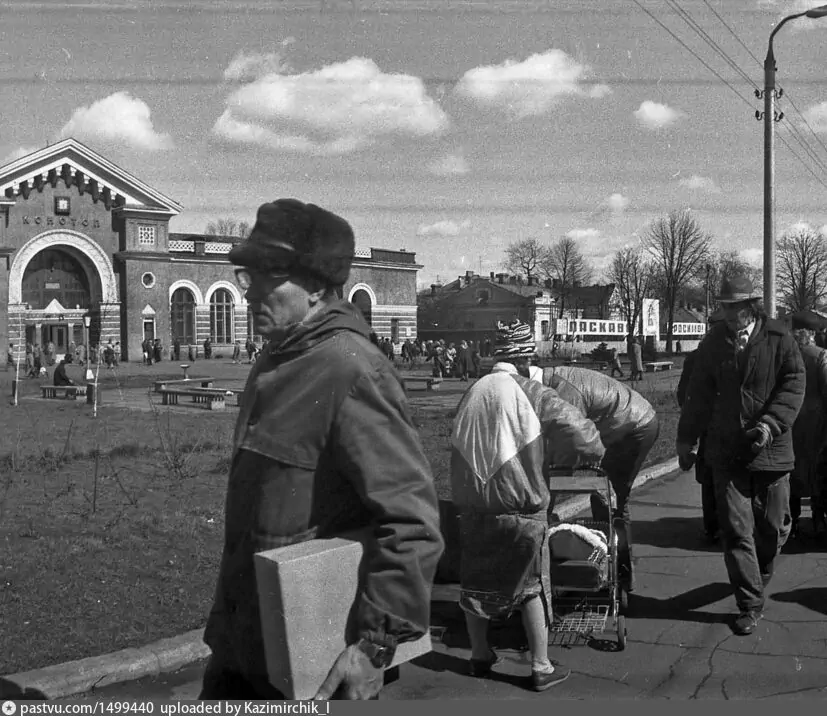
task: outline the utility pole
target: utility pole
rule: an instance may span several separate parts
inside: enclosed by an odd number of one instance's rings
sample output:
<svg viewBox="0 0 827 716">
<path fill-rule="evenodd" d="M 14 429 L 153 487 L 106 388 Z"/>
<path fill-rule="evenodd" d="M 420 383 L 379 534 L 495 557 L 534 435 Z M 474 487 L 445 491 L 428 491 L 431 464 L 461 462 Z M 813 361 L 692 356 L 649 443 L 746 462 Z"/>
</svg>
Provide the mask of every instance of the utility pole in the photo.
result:
<svg viewBox="0 0 827 716">
<path fill-rule="evenodd" d="M 774 318 L 776 314 L 776 277 L 775 254 L 774 177 L 774 124 L 784 118 L 784 114 L 775 112 L 775 100 L 783 95 L 783 89 L 776 90 L 775 83 L 777 69 L 773 48 L 773 39 L 778 32 L 788 21 L 802 17 L 817 19 L 827 17 L 827 5 L 824 5 L 785 17 L 770 34 L 767 53 L 764 63 L 765 80 L 763 94 L 761 90 L 755 90 L 756 98 L 764 98 L 764 112 L 756 111 L 756 119 L 764 121 L 764 231 L 763 236 L 764 308 L 768 316 Z"/>
<path fill-rule="evenodd" d="M 710 293 L 709 286 L 711 265 L 707 262 L 706 267 L 705 290 L 705 330 L 708 330 L 709 318 L 709 313 Z"/>
</svg>

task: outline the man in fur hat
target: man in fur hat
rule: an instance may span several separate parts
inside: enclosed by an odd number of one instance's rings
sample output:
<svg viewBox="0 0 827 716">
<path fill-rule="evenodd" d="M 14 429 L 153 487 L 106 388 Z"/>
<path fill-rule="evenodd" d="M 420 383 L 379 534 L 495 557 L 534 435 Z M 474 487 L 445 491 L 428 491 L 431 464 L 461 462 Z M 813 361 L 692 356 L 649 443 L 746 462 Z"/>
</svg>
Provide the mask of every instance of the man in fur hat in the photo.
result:
<svg viewBox="0 0 827 716">
<path fill-rule="evenodd" d="M 370 530 L 364 557 L 364 578 L 353 603 L 340 606 L 353 617 L 353 631 L 345 636 L 348 645 L 341 654 L 330 654 L 331 669 L 315 698 L 375 699 L 398 644 L 418 639 L 429 631 L 431 588 L 442 549 L 437 497 L 431 471 L 412 420 L 399 375 L 370 339 L 370 329 L 356 305 L 338 298 L 349 274 L 354 254 L 354 234 L 347 221 L 325 209 L 290 198 L 261 205 L 250 237 L 228 253 L 253 315 L 255 331 L 268 341 L 250 372 L 236 425 L 226 504 L 225 539 L 215 600 L 203 637 L 212 650 L 200 699 L 280 699 L 284 697 L 269 683 L 253 559 L 256 552 L 359 530 Z"/>
<path fill-rule="evenodd" d="M 460 606 L 464 612 L 471 645 L 470 673 L 478 677 L 486 677 L 500 660 L 490 647 L 487 638 L 489 620 L 508 617 L 513 611 L 520 610 L 531 653 L 531 688 L 541 692 L 566 679 L 570 671 L 548 660 L 548 626 L 551 615 L 550 564 L 547 543 L 549 494 L 547 466 L 575 468 L 582 464 L 599 464 L 605 452 L 595 425 L 557 395 L 555 391 L 530 378 L 530 360 L 537 350 L 529 325 L 516 320 L 509 325 L 498 324 L 494 354 L 497 361 L 490 373 L 470 387 L 459 405 L 453 428 L 451 465 L 452 495 L 460 514 L 461 593 Z"/>
<path fill-rule="evenodd" d="M 747 276 L 724 279 L 719 300 L 725 320 L 712 328 L 699 347 L 679 421 L 676 448 L 680 463 L 686 470 L 693 462 L 699 436 L 706 434 L 705 457 L 712 466 L 725 562 L 739 612 L 731 625 L 737 635 L 752 634 L 763 615 L 766 588 L 772 576 L 776 556 L 788 538 L 791 523 L 789 499 L 789 473 L 794 467 L 792 428 L 803 402 L 805 389 L 805 367 L 793 337 L 781 322 L 767 317 L 759 308 L 759 298 Z"/>
</svg>

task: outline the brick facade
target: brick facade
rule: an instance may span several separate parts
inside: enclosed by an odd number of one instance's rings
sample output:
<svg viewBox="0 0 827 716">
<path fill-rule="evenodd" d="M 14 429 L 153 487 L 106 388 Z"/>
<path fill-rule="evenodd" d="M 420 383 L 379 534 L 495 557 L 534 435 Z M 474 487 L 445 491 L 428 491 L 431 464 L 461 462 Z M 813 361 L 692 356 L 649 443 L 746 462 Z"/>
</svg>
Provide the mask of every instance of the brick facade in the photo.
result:
<svg viewBox="0 0 827 716">
<path fill-rule="evenodd" d="M 84 317 L 90 317 L 89 343 L 121 341 L 122 360 L 139 361 L 142 357 L 141 343 L 146 334 L 161 340 L 167 358 L 176 331 L 171 302 L 175 289 L 184 289 L 191 304 L 191 320 L 177 320 L 192 335 L 201 357 L 205 338 L 213 340 L 213 355 L 230 352 L 233 339 L 244 344 L 248 336 L 248 307 L 225 257 L 236 238 L 169 233 L 169 221 L 183 208 L 72 138 L 40 150 L 0 168 L 0 340 L 22 352 L 27 340 L 42 343 L 53 339 L 59 351 L 85 340 Z M 345 299 L 356 295 L 367 308 L 366 314 L 379 336 L 391 336 L 392 330 L 402 339 L 416 336 L 416 277 L 418 269 L 414 253 L 379 249 L 359 249 L 349 280 L 343 291 Z M 230 340 L 216 340 L 215 331 L 220 329 Z"/>
</svg>

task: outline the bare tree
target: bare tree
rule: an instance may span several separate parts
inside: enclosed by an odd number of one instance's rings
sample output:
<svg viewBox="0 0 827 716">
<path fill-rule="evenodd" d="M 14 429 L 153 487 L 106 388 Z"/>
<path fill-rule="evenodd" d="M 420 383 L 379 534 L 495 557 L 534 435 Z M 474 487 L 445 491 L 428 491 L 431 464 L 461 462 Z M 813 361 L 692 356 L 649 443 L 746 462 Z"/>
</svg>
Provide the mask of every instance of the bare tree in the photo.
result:
<svg viewBox="0 0 827 716">
<path fill-rule="evenodd" d="M 792 312 L 814 308 L 827 297 L 827 244 L 825 236 L 807 227 L 800 227 L 785 233 L 776 243 L 776 252 L 778 287 L 782 293 L 785 306 Z"/>
<path fill-rule="evenodd" d="M 562 318 L 572 292 L 575 287 L 588 284 L 592 280 L 593 270 L 581 252 L 575 240 L 565 235 L 549 249 L 541 268 L 547 278 L 557 281 L 558 317 Z"/>
<path fill-rule="evenodd" d="M 644 240 L 644 245 L 652 260 L 657 282 L 666 307 L 667 323 L 666 350 L 671 353 L 674 317 L 677 298 L 690 281 L 697 277 L 707 264 L 710 252 L 710 236 L 704 232 L 689 210 L 669 212 L 668 216 L 653 221 Z"/>
<path fill-rule="evenodd" d="M 540 243 L 535 237 L 511 243 L 506 249 L 505 269 L 518 274 L 526 274 L 527 279 L 537 276 L 546 259 L 548 252 L 548 248 Z"/>
<path fill-rule="evenodd" d="M 245 221 L 239 221 L 230 217 L 223 217 L 209 222 L 208 223 L 205 230 L 206 235 L 246 238 L 250 235 L 251 228 L 250 224 Z"/>
<path fill-rule="evenodd" d="M 695 281 L 688 284 L 681 294 L 683 300 L 690 305 L 703 305 L 709 313 L 713 310 L 715 296 L 724 280 L 736 276 L 746 276 L 752 283 L 755 291 L 761 292 L 763 284 L 762 269 L 750 263 L 736 250 L 711 252 L 705 265 L 700 267 Z"/>
<path fill-rule="evenodd" d="M 629 338 L 635 335 L 637 326 L 641 318 L 643 310 L 643 301 L 650 292 L 653 279 L 652 267 L 639 247 L 627 247 L 616 252 L 608 272 L 608 280 L 616 286 L 617 296 L 623 314 L 627 321 Z"/>
</svg>

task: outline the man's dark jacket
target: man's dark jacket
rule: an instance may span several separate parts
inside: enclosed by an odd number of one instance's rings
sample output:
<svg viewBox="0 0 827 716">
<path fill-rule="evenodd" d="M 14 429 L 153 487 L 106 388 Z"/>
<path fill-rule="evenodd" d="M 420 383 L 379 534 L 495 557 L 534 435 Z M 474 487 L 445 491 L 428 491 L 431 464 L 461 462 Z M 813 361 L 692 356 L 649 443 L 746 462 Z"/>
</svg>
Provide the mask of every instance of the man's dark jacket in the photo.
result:
<svg viewBox="0 0 827 716">
<path fill-rule="evenodd" d="M 709 332 L 697 349 L 678 427 L 678 441 L 694 444 L 706 432 L 705 457 L 712 465 L 754 471 L 789 472 L 794 466 L 791 429 L 803 402 L 805 387 L 805 370 L 799 349 L 792 336 L 781 322 L 762 315 L 757 319 L 747 347 L 738 355 L 735 339 L 724 323 L 718 323 Z M 761 420 L 771 431 L 772 439 L 769 445 L 754 455 L 744 432 L 754 427 Z"/>
<path fill-rule="evenodd" d="M 248 379 L 236 428 L 225 510 L 225 541 L 215 601 L 207 626 L 204 640 L 229 668 L 249 677 L 267 675 L 253 558 L 256 552 L 371 527 L 376 540 L 366 548 L 364 589 L 355 596 L 355 635 L 386 643 L 412 641 L 429 629 L 431 588 L 443 545 L 439 526 L 438 503 L 431 470 L 412 421 L 398 373 L 369 338 L 370 329 L 357 308 L 345 301 L 338 301 L 307 321 L 294 327 L 280 345 L 263 350 Z M 338 654 L 330 654 L 331 666 Z"/>
</svg>

